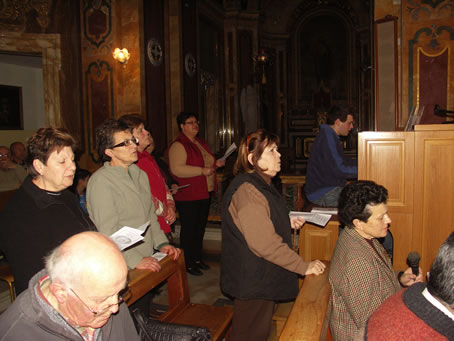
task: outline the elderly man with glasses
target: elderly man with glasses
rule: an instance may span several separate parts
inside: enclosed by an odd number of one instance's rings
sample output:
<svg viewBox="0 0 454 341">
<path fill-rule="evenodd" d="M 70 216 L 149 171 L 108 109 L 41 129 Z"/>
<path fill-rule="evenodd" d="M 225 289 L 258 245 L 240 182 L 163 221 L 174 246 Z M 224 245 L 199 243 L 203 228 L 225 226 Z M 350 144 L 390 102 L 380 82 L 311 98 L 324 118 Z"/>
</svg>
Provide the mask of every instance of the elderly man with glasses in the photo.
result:
<svg viewBox="0 0 454 341">
<path fill-rule="evenodd" d="M 139 243 L 128 248 L 123 253 L 129 268 L 147 269 L 157 272 L 161 269 L 158 261 L 151 257 L 156 249 L 177 259 L 181 251 L 170 245 L 167 238 L 161 229 L 156 216 L 147 175 L 134 164 L 138 159 L 137 148 L 137 139 L 133 138 L 128 126 L 122 122 L 110 119 L 101 124 L 96 131 L 97 148 L 99 156 L 105 164 L 91 176 L 87 189 L 87 207 L 90 217 L 94 222 L 100 232 L 108 236 L 125 226 L 137 228 L 146 223 L 150 224 L 143 235 L 144 239 Z M 149 307 L 148 302 L 149 298 L 144 298 L 143 302 L 138 305 L 146 315 Z"/>
<path fill-rule="evenodd" d="M 0 334 L 2 340 L 132 340 L 140 340 L 126 305 L 121 302 L 128 297 L 125 291 L 127 287 L 127 268 L 126 263 L 118 247 L 107 237 L 97 232 L 84 232 L 71 237 L 50 253 L 46 260 L 46 268 L 36 274 L 30 281 L 28 290 L 24 291 L 0 318 Z"/>
<path fill-rule="evenodd" d="M 16 164 L 11 161 L 11 157 L 10 150 L 5 146 L 0 146 L 0 192 L 14 190 L 20 187 L 24 180 L 27 174 L 24 168 Z"/>
</svg>

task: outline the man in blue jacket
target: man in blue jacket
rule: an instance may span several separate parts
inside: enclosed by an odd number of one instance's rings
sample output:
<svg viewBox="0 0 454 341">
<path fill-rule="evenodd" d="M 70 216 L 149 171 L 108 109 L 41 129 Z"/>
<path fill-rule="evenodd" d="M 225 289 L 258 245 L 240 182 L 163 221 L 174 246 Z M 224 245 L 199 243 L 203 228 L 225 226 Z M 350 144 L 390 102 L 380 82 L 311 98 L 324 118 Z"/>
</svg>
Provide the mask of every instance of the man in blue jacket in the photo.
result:
<svg viewBox="0 0 454 341">
<path fill-rule="evenodd" d="M 357 178 L 358 169 L 356 160 L 345 157 L 342 142 L 339 136 L 347 136 L 354 127 L 354 118 L 353 114 L 334 105 L 330 110 L 328 114 L 328 124 L 324 124 L 320 126 L 320 131 L 311 149 L 306 178 L 305 193 L 307 198 L 312 202 L 318 205 L 329 207 L 337 207 L 339 195 L 346 183 L 347 179 L 352 179 Z"/>
</svg>

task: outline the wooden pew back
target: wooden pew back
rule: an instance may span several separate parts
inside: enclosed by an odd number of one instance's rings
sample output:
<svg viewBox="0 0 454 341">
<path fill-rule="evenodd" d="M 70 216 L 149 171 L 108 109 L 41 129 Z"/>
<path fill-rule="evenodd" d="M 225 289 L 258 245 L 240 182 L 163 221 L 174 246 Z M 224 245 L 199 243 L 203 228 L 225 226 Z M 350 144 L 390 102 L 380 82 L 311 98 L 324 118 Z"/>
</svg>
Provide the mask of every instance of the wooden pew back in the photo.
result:
<svg viewBox="0 0 454 341">
<path fill-rule="evenodd" d="M 153 272 L 149 270 L 142 270 L 134 269 L 129 271 L 128 278 L 129 285 L 132 295 L 126 304 L 130 305 L 136 301 L 148 292 L 167 280 L 168 288 L 169 307 L 167 311 L 159 316 L 159 320 L 168 322 L 206 327 L 210 329 L 212 336 L 212 340 L 222 340 L 229 332 L 233 315 L 233 311 L 231 307 L 220 307 L 202 304 L 194 304 L 190 302 L 189 288 L 185 269 L 184 256 L 182 253 L 176 262 L 169 257 L 166 257 L 160 261 L 161 268 L 161 272 Z"/>
<path fill-rule="evenodd" d="M 279 339 L 281 341 L 293 341 L 302 340 L 307 341 L 330 340 L 331 338 L 328 327 L 330 311 L 329 307 L 330 287 L 328 279 L 329 267 L 329 262 L 324 262 L 327 266 L 323 274 L 318 276 L 312 275 L 305 276 L 302 287 L 293 306 Z"/>
</svg>

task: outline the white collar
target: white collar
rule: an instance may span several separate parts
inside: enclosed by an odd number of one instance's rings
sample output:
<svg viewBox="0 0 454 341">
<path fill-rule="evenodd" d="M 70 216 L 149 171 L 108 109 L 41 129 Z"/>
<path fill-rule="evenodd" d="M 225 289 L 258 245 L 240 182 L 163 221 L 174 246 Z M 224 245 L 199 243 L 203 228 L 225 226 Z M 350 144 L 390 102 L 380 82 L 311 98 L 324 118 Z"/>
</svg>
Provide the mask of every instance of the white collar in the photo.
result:
<svg viewBox="0 0 454 341">
<path fill-rule="evenodd" d="M 427 288 L 426 287 L 422 293 L 422 294 L 430 303 L 441 311 L 451 319 L 454 321 L 454 314 L 450 311 L 441 303 L 435 298 L 431 295 Z"/>
</svg>

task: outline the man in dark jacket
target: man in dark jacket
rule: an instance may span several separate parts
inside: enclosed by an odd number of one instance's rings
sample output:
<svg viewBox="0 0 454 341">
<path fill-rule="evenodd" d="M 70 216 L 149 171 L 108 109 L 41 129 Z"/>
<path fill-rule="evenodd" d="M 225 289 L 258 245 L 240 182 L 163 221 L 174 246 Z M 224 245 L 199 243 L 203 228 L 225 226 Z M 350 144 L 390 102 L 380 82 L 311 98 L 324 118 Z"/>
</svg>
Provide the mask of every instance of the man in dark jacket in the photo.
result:
<svg viewBox="0 0 454 341">
<path fill-rule="evenodd" d="M 328 116 L 328 124 L 324 124 L 320 126 L 320 130 L 311 149 L 306 176 L 305 194 L 310 201 L 321 206 L 337 207 L 339 195 L 346 183 L 347 179 L 353 179 L 357 177 L 358 168 L 356 160 L 350 159 L 344 155 L 343 144 L 339 136 L 347 136 L 354 127 L 354 118 L 351 112 L 335 106 L 330 109 Z"/>
<path fill-rule="evenodd" d="M 0 318 L 0 341 L 13 340 L 97 340 L 140 340 L 126 305 L 122 301 L 125 296 L 124 289 L 127 285 L 127 268 L 126 263 L 119 249 L 108 237 L 96 232 L 83 232 L 68 239 L 53 251 L 46 259 L 46 268 L 34 276 L 30 281 L 28 290 L 24 291 Z"/>
</svg>

